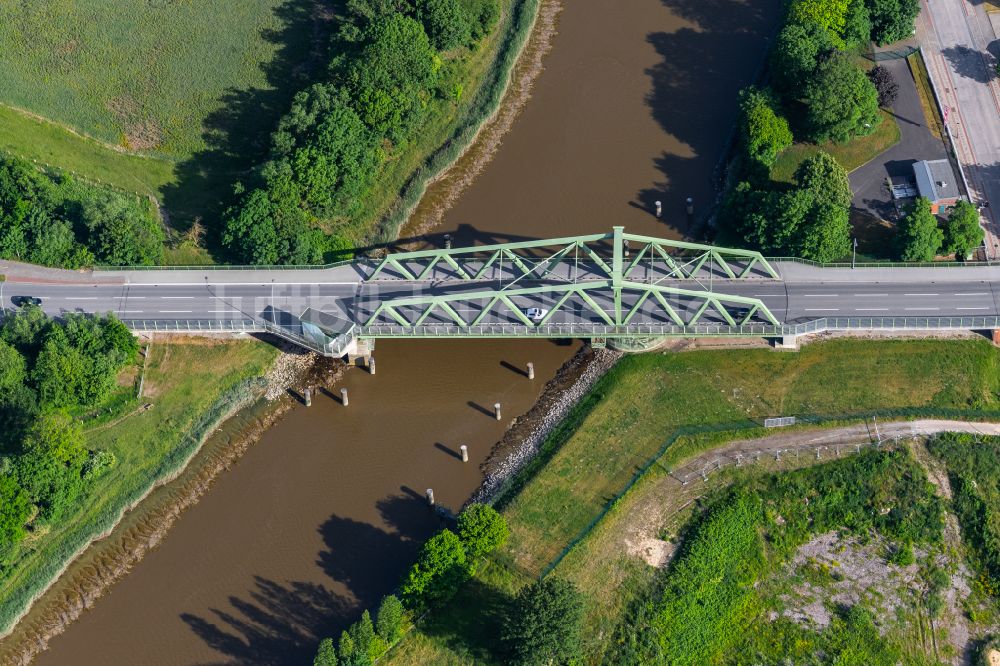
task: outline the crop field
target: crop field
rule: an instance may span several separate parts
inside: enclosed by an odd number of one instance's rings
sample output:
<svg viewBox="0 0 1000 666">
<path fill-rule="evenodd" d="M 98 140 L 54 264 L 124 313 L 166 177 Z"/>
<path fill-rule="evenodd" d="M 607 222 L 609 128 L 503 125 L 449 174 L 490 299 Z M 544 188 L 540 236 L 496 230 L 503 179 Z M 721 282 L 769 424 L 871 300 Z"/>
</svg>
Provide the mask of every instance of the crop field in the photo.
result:
<svg viewBox="0 0 1000 666">
<path fill-rule="evenodd" d="M 205 131 L 237 121 L 242 127 L 241 135 L 252 137 L 269 128 L 273 117 L 266 112 L 278 85 L 289 85 L 290 63 L 300 63 L 308 54 L 312 3 L 296 0 L 252 0 L 222 3 L 217 0 L 47 0 L 40 2 L 4 2 L 0 2 L 0 101 L 41 116 L 127 150 L 156 153 L 173 158 L 186 158 L 206 147 Z"/>
</svg>

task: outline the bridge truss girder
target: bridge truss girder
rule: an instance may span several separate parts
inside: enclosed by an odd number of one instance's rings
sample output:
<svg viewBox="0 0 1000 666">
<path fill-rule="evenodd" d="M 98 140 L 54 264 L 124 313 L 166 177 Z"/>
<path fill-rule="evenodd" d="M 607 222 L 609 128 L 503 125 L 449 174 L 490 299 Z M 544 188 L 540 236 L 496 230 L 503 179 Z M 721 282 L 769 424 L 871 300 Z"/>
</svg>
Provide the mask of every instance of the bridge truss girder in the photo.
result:
<svg viewBox="0 0 1000 666">
<path fill-rule="evenodd" d="M 661 317 L 678 326 L 695 326 L 710 311 L 716 313 L 725 325 L 738 326 L 756 322 L 781 325 L 763 302 L 754 298 L 633 281 L 591 280 L 593 281 L 458 293 L 414 296 L 381 300 L 362 325 L 369 331 L 376 331 L 380 320 L 410 328 L 421 326 L 433 317 L 435 323 L 454 324 L 461 328 L 469 328 L 506 319 L 504 308 L 527 328 L 541 327 L 552 322 L 554 317 L 573 308 L 578 311 L 568 314 L 578 319 L 560 322 L 579 324 L 593 323 L 600 326 L 628 326 L 643 312 Z M 528 316 L 527 308 L 544 306 L 547 311 L 538 321 Z M 554 303 L 539 303 L 538 297 L 554 297 Z M 607 302 L 610 307 L 602 307 L 599 301 Z"/>
<path fill-rule="evenodd" d="M 662 280 L 698 280 L 717 275 L 721 278 L 739 279 L 757 276 L 778 279 L 779 275 L 759 252 L 665 239 L 626 233 L 620 225 L 608 233 L 490 245 L 389 254 L 377 264 L 366 280 L 395 279 L 414 281 L 433 279 L 480 280 L 509 274 L 513 281 L 529 281 L 555 278 L 578 279 L 581 261 L 591 274 L 588 279 L 628 280 L 640 267 Z"/>
</svg>

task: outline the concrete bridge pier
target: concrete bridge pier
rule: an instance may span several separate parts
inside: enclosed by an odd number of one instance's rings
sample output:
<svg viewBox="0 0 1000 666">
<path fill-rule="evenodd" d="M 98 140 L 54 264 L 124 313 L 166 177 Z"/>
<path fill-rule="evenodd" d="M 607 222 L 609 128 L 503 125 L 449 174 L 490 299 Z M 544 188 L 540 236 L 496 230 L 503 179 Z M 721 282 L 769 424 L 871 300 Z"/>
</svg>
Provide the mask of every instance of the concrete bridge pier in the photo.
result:
<svg viewBox="0 0 1000 666">
<path fill-rule="evenodd" d="M 798 335 L 785 335 L 775 339 L 774 345 L 776 349 L 795 351 L 799 350 Z"/>
</svg>

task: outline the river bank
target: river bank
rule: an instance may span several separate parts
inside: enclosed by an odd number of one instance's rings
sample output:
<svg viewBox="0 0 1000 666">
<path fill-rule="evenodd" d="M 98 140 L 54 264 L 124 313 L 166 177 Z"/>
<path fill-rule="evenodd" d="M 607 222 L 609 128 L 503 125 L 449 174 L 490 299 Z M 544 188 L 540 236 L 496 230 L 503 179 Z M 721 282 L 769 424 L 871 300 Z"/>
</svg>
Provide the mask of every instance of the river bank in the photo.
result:
<svg viewBox="0 0 1000 666">
<path fill-rule="evenodd" d="M 295 404 L 174 526 L 168 537 L 40 656 L 37 663 L 293 663 L 309 659 L 320 636 L 333 635 L 391 588 L 423 542 L 440 525 L 423 503 L 423 490 L 431 487 L 442 504 L 456 509 L 476 491 L 483 479 L 480 469 L 509 425 L 492 418 L 490 405 L 502 402 L 505 418 L 527 412 L 576 347 L 540 341 L 378 341 L 379 375 L 348 371 L 340 381 L 352 396 L 349 409 L 321 393 L 310 409 Z M 456 234 L 456 244 L 605 231 L 613 224 L 626 223 L 632 231 L 663 236 L 684 233 L 683 197 L 710 200 L 712 172 L 723 143 L 716 128 L 733 124 L 737 89 L 754 68 L 746 54 L 760 52 L 779 3 L 750 7 L 736 1 L 707 11 L 691 4 L 653 0 L 609 6 L 596 0 L 582 0 L 565 6 L 550 23 L 551 50 L 525 104 L 489 162 L 441 219 L 439 230 Z M 666 202 L 663 221 L 649 213 L 653 198 Z M 537 381 L 531 383 L 520 371 L 528 360 L 535 363 Z M 463 465 L 455 453 L 463 443 L 469 447 L 471 463 Z M 708 77 L 714 86 L 697 85 Z"/>
<path fill-rule="evenodd" d="M 127 560 L 111 560 L 93 569 L 87 584 L 74 584 L 72 572 L 78 570 L 95 544 L 105 543 L 137 509 L 163 488 L 182 477 L 190 461 L 198 455 L 211 432 L 263 395 L 268 378 L 285 370 L 289 363 L 270 363 L 275 358 L 262 348 L 245 361 L 235 360 L 247 343 L 229 342 L 226 347 L 198 352 L 205 346 L 186 341 L 174 351 L 167 340 L 158 340 L 154 350 L 153 369 L 143 397 L 153 409 L 137 410 L 112 423 L 93 430 L 93 446 L 117 452 L 121 460 L 115 480 L 109 480 L 88 499 L 88 509 L 82 509 L 74 530 L 62 539 L 73 544 L 68 551 L 64 546 L 51 545 L 60 555 L 47 557 L 35 572 L 29 559 L 7 575 L 18 575 L 16 593 L 3 593 L 4 612 L 13 618 L 0 648 L 0 663 L 24 663 L 101 592 L 127 565 Z M 119 438 L 139 428 L 153 434 L 162 424 L 179 418 L 189 425 L 175 425 L 177 440 L 171 449 L 156 448 L 137 440 L 133 444 L 150 455 L 137 466 L 134 457 L 120 451 Z M 191 355 L 202 357 L 221 374 L 193 391 L 191 381 L 172 382 L 163 372 L 171 373 L 175 363 L 184 364 Z M 145 546 L 123 548 L 122 555 L 140 557 Z M 147 539 L 154 543 L 163 533 L 150 524 Z M 258 375 L 255 371 L 264 358 L 272 374 Z M 230 386 L 213 397 L 213 389 Z M 46 600 L 61 598 L 60 602 L 50 606 Z"/>
</svg>

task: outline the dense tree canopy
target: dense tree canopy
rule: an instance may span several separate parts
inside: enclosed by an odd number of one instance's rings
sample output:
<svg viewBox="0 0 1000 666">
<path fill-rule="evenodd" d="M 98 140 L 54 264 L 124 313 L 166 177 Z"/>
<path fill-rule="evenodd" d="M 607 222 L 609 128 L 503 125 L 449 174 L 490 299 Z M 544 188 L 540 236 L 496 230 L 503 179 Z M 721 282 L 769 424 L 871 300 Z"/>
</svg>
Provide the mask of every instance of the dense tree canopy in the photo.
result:
<svg viewBox="0 0 1000 666">
<path fill-rule="evenodd" d="M 471 20 L 459 0 L 418 0 L 415 3 L 417 16 L 421 22 L 434 48 L 440 50 L 449 50 L 468 43 L 471 39 L 472 29 Z"/>
<path fill-rule="evenodd" d="M 89 246 L 99 262 L 112 265 L 149 265 L 157 263 L 161 259 L 164 234 L 159 224 L 136 199 L 108 191 L 99 191 L 82 203 L 81 220 L 89 232 Z"/>
<path fill-rule="evenodd" d="M 519 592 L 506 617 L 503 628 L 503 636 L 511 656 L 511 663 L 528 666 L 573 663 L 580 650 L 580 636 L 583 617 L 583 597 L 573 583 L 559 578 L 546 578 L 526 586 Z"/>
<path fill-rule="evenodd" d="M 789 11 L 789 20 L 798 24 L 813 23 L 825 29 L 830 35 L 832 40 L 839 46 L 843 46 L 843 37 L 847 22 L 848 9 L 851 4 L 850 0 L 795 0 L 791 5 Z"/>
<path fill-rule="evenodd" d="M 0 393 L 11 391 L 22 384 L 27 376 L 25 359 L 15 348 L 6 342 L 0 340 Z"/>
<path fill-rule="evenodd" d="M 921 197 L 914 202 L 899 223 L 897 235 L 897 240 L 900 256 L 904 261 L 933 261 L 942 246 L 944 235 L 938 224 L 938 220 L 931 211 L 931 202 L 925 198 Z"/>
<path fill-rule="evenodd" d="M 453 596 L 459 585 L 467 579 L 469 575 L 465 551 L 460 538 L 449 530 L 445 529 L 436 534 L 424 544 L 417 562 L 410 570 L 401 587 L 401 592 L 408 605 L 416 607 L 445 600 Z"/>
<path fill-rule="evenodd" d="M 766 252 L 792 255 L 824 262 L 835 261 L 847 255 L 850 248 L 849 206 L 851 201 L 850 185 L 845 171 L 828 153 L 820 152 L 801 162 L 795 174 L 797 187 L 790 190 L 759 189 L 747 182 L 739 183 L 727 198 L 720 216 L 724 224 L 735 231 L 743 241 Z"/>
<path fill-rule="evenodd" d="M 957 257 L 964 258 L 983 243 L 984 231 L 980 224 L 980 216 L 974 205 L 964 200 L 958 202 L 950 211 L 945 231 L 945 247 L 948 252 L 955 253 Z"/>
<path fill-rule="evenodd" d="M 847 49 L 858 49 L 868 44 L 870 40 L 872 28 L 869 11 L 865 0 L 851 0 L 848 9 L 843 34 L 843 40 Z"/>
<path fill-rule="evenodd" d="M 815 74 L 804 86 L 805 124 L 810 139 L 818 142 L 828 140 L 844 142 L 854 137 L 870 134 L 881 120 L 876 89 L 865 73 L 846 57 L 834 56 L 820 63 Z"/>
<path fill-rule="evenodd" d="M 14 475 L 0 468 L 0 552 L 23 539 L 25 535 L 25 526 L 30 515 L 32 506 L 30 497 L 18 483 Z"/>
<path fill-rule="evenodd" d="M 260 169 L 260 181 L 238 189 L 238 201 L 224 214 L 222 243 L 236 261 L 255 264 L 304 264 L 344 258 L 353 247 L 343 235 L 322 233 L 318 228 L 334 229 L 359 215 L 366 197 L 383 172 L 383 165 L 394 158 L 413 138 L 433 97 L 453 94 L 440 89 L 442 62 L 438 52 L 476 44 L 495 24 L 499 16 L 499 0 L 348 0 L 338 17 L 340 24 L 330 68 L 330 79 L 299 92 L 273 136 L 270 160 Z"/>
<path fill-rule="evenodd" d="M 508 539 L 510 532 L 505 520 L 494 508 L 488 505 L 477 503 L 473 503 L 461 512 L 458 518 L 457 525 L 459 535 L 469 561 L 473 562 L 502 546 Z"/>
<path fill-rule="evenodd" d="M 748 158 L 767 166 L 773 165 L 779 153 L 792 144 L 793 137 L 787 121 L 775 111 L 774 102 L 768 93 L 751 87 L 743 90 L 740 96 L 740 104 L 741 118 L 740 122 L 741 136 L 745 152 Z"/>
<path fill-rule="evenodd" d="M 880 106 L 886 108 L 891 106 L 897 97 L 899 86 L 892 74 L 887 68 L 880 65 L 874 67 L 868 71 L 867 75 L 875 87 L 878 94 L 878 101 Z"/>
<path fill-rule="evenodd" d="M 376 621 L 376 632 L 388 645 L 392 645 L 402 636 L 403 628 L 403 605 L 395 595 L 387 595 L 381 602 L 377 612 Z"/>
<path fill-rule="evenodd" d="M 866 0 L 869 11 L 872 28 L 871 37 L 878 45 L 883 45 L 908 38 L 912 35 L 915 20 L 920 10 L 920 0 Z"/>
<path fill-rule="evenodd" d="M 65 411 L 96 404 L 110 396 L 120 369 L 134 361 L 139 347 L 128 329 L 112 315 L 100 318 L 68 313 L 61 322 L 48 319 L 39 307 L 28 305 L 6 314 L 0 322 L 0 562 L 25 535 L 25 529 L 60 521 L 87 491 L 88 485 L 115 464 L 115 456 L 107 451 L 87 451 L 82 422 Z"/>
<path fill-rule="evenodd" d="M 851 204 L 852 195 L 849 177 L 847 172 L 828 152 L 820 151 L 806 159 L 800 164 L 795 173 L 795 179 L 800 188 L 809 191 L 816 201 L 824 201 L 846 209 Z"/>
<path fill-rule="evenodd" d="M 331 638 L 324 638 L 320 643 L 319 647 L 313 661 L 313 666 L 338 666 L 338 661 L 336 648 Z"/>
<path fill-rule="evenodd" d="M 826 30 L 814 23 L 801 24 L 792 22 L 784 25 L 771 52 L 771 74 L 779 91 L 786 100 L 796 100 L 802 87 L 813 75 L 819 64 L 828 58 L 835 50 L 835 46 Z"/>
</svg>

